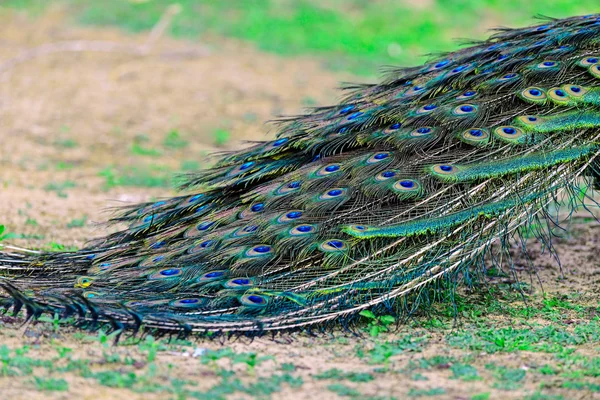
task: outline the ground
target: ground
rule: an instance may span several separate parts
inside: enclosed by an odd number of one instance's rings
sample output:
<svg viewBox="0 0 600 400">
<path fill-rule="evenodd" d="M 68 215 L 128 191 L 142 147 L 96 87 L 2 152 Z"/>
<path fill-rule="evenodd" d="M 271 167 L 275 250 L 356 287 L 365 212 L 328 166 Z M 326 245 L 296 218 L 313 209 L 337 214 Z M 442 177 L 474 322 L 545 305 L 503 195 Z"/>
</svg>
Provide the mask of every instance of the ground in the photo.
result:
<svg viewBox="0 0 600 400">
<path fill-rule="evenodd" d="M 4 398 L 162 399 L 167 398 L 378 398 L 503 399 L 600 398 L 600 266 L 597 257 L 600 250 L 600 225 L 582 211 L 556 242 L 562 268 L 534 240 L 530 244 L 533 267 L 520 257 L 515 262 L 517 277 L 498 272 L 481 287 L 460 289 L 454 302 L 440 302 L 427 312 L 378 333 L 390 318 L 375 315 L 350 332 L 335 330 L 312 335 L 302 332 L 254 339 L 142 338 L 123 337 L 117 347 L 106 333 L 78 331 L 51 319 L 23 325 L 23 319 L 4 316 L 0 321 L 0 391 Z M 243 140 L 271 138 L 274 127 L 262 123 L 276 115 L 294 115 L 307 106 L 329 104 L 337 99 L 337 82 L 360 79 L 327 69 L 314 58 L 296 56 L 284 58 L 257 50 L 252 44 L 205 34 L 201 40 L 185 41 L 162 37 L 145 50 L 148 34 L 126 34 L 116 29 L 75 27 L 65 23 L 65 12 L 59 7 L 34 18 L 14 11 L 0 13 L 0 118 L 2 122 L 0 162 L 0 221 L 9 233 L 4 243 L 23 247 L 56 250 L 82 247 L 86 241 L 117 228 L 100 224 L 111 214 L 111 207 L 171 195 L 172 174 L 205 166 L 207 152 L 240 148 Z"/>
</svg>

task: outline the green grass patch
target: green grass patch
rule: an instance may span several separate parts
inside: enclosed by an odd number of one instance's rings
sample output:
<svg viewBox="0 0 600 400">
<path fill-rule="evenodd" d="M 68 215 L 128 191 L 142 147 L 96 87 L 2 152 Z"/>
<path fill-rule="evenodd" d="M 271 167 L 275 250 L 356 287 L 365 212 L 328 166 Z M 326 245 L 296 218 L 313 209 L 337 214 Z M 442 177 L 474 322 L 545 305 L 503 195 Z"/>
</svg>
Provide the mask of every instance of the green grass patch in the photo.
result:
<svg viewBox="0 0 600 400">
<path fill-rule="evenodd" d="M 212 1 L 208 0 L 178 0 L 182 12 L 174 18 L 169 32 L 176 37 L 196 38 L 208 33 L 238 38 L 256 43 L 260 49 L 283 55 L 313 54 L 321 56 L 328 67 L 373 75 L 378 65 L 400 64 L 407 65 L 422 62 L 426 54 L 457 49 L 459 45 L 455 38 L 483 38 L 487 35 L 481 29 L 480 21 L 485 17 L 492 25 L 517 27 L 535 23 L 534 16 L 538 14 L 560 17 L 597 12 L 597 2 L 593 0 L 555 0 L 543 2 L 523 2 L 516 0 L 463 0 L 459 2 L 448 0 L 438 0 L 425 7 L 412 7 L 404 2 L 393 0 L 368 1 L 364 0 L 350 0 L 342 2 L 333 0 L 299 0 L 295 1 L 253 0 Z M 74 18 L 83 24 L 117 26 L 130 32 L 141 32 L 150 30 L 165 12 L 168 3 L 159 1 L 87 0 L 60 0 L 65 4 L 72 6 Z M 41 1 L 25 0 L 9 0 L 5 6 L 39 10 Z"/>
</svg>

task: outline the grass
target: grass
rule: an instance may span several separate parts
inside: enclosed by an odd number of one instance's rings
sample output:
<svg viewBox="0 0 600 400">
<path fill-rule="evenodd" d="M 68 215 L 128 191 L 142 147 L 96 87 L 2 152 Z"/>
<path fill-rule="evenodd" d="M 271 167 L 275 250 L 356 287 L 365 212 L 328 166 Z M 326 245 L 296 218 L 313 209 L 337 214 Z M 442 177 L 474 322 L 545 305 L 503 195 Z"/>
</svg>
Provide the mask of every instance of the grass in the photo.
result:
<svg viewBox="0 0 600 400">
<path fill-rule="evenodd" d="M 424 7 L 414 7 L 408 2 L 393 0 L 370 1 L 366 0 L 234 0 L 227 1 L 190 0 L 178 0 L 182 12 L 173 21 L 169 31 L 174 37 L 196 38 L 214 34 L 238 38 L 255 43 L 261 49 L 286 56 L 309 54 L 320 57 L 329 68 L 349 70 L 358 73 L 372 75 L 379 65 L 411 65 L 427 59 L 426 54 L 453 50 L 459 47 L 456 37 L 481 39 L 487 36 L 481 26 L 523 26 L 534 22 L 533 17 L 538 14 L 560 17 L 599 12 L 596 0 L 551 0 L 544 2 L 524 2 L 516 0 L 436 0 Z M 140 32 L 150 30 L 163 15 L 168 4 L 160 1 L 90 0 L 58 0 L 72 7 L 74 18 L 82 24 L 116 26 L 132 32 Z M 7 0 L 5 6 L 39 10 L 42 0 Z"/>
<path fill-rule="evenodd" d="M 463 326 L 459 329 L 452 328 L 454 317 L 441 311 L 438 317 L 445 328 L 431 330 L 421 327 L 430 316 L 417 315 L 412 323 L 402 326 L 399 331 L 351 341 L 341 337 L 334 343 L 327 337 L 311 339 L 310 346 L 320 346 L 327 355 L 323 365 L 311 365 L 309 374 L 291 362 L 271 353 L 268 346 L 260 352 L 235 349 L 227 342 L 194 344 L 193 340 L 158 339 L 150 335 L 141 338 L 123 337 L 118 346 L 112 346 L 118 332 L 109 334 L 101 330 L 95 333 L 73 332 L 66 322 L 55 317 L 43 317 L 40 324 L 32 327 L 36 345 L 16 347 L 0 346 L 0 377 L 11 377 L 38 391 L 68 391 L 73 377 L 86 380 L 88 385 L 119 389 L 141 394 L 157 394 L 162 397 L 195 399 L 237 397 L 268 398 L 274 394 L 301 388 L 309 383 L 344 398 L 394 398 L 390 397 L 372 397 L 372 385 L 406 378 L 406 398 L 426 398 L 454 394 L 446 382 L 458 381 L 473 394 L 472 399 L 496 398 L 504 392 L 523 393 L 526 399 L 571 398 L 577 394 L 600 392 L 600 355 L 596 352 L 586 353 L 577 350 L 600 346 L 600 306 L 580 307 L 576 299 L 532 297 L 530 307 L 539 310 L 535 323 L 526 315 L 517 311 L 522 307 L 514 302 L 516 295 L 503 291 L 500 296 L 472 303 L 472 311 L 461 318 Z M 195 361 L 189 360 L 179 366 L 166 361 L 172 354 L 194 354 Z M 579 319 L 578 323 L 568 324 L 556 318 L 557 314 Z M 368 317 L 361 329 L 366 335 L 371 330 Z M 0 338 L 5 338 L 8 331 L 0 327 Z M 69 338 L 69 345 L 63 344 L 62 338 Z M 523 391 L 533 384 L 536 390 Z M 553 394 L 557 389 L 566 395 Z M 81 347 L 87 348 L 87 352 L 77 351 Z"/>
</svg>

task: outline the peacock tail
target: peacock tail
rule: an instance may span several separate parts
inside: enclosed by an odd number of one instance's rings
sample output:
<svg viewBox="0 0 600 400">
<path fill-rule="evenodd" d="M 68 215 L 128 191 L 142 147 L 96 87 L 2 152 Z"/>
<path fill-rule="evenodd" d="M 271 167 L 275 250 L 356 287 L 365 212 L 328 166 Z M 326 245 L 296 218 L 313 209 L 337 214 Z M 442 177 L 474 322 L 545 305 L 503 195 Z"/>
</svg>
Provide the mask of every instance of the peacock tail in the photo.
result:
<svg viewBox="0 0 600 400">
<path fill-rule="evenodd" d="M 107 322 L 120 329 L 154 328 L 164 331 L 262 333 L 345 321 L 368 307 L 409 307 L 408 299 L 441 280 L 467 276 L 483 264 L 495 241 L 500 243 L 500 257 L 508 257 L 508 243 L 527 227 L 551 248 L 551 204 L 559 200 L 572 205 L 582 201 L 581 182 L 592 184 L 600 173 L 600 14 L 549 21 L 523 29 L 500 29 L 487 40 L 455 52 L 437 56 L 424 66 L 391 70 L 380 84 L 351 86 L 340 105 L 317 108 L 308 114 L 282 121 L 276 140 L 258 143 L 240 152 L 223 154 L 213 168 L 188 175 L 182 189 L 190 194 L 124 208 L 112 221 L 126 223 L 129 228 L 95 241 L 81 251 L 62 253 L 15 251 L 0 253 L 0 285 L 4 293 L 0 304 L 16 312 L 25 308 L 31 318 L 46 313 L 70 316 L 83 323 Z"/>
</svg>

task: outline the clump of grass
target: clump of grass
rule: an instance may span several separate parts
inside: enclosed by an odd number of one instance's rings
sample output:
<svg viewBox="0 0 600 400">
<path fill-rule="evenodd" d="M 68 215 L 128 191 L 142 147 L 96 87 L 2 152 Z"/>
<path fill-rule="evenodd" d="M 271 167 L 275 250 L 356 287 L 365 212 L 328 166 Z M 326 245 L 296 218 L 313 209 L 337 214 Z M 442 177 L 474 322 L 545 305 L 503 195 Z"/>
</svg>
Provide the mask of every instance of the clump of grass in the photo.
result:
<svg viewBox="0 0 600 400">
<path fill-rule="evenodd" d="M 149 167 L 130 167 L 117 169 L 113 167 L 109 167 L 99 172 L 99 176 L 105 178 L 105 182 L 104 187 L 106 190 L 121 186 L 128 187 L 171 187 L 172 172 L 167 168 L 155 166 Z"/>
<path fill-rule="evenodd" d="M 73 181 L 68 180 L 63 182 L 50 182 L 44 186 L 44 190 L 56 193 L 59 197 L 64 198 L 69 197 L 65 190 L 71 189 L 76 187 L 78 185 Z"/>
<path fill-rule="evenodd" d="M 188 146 L 189 142 L 183 138 L 179 132 L 175 130 L 173 130 L 166 135 L 163 141 L 163 145 L 168 148 L 175 149 L 180 149 L 184 148 Z"/>
<path fill-rule="evenodd" d="M 85 226 L 86 223 L 88 218 L 87 216 L 84 216 L 80 218 L 75 218 L 68 222 L 66 226 L 70 229 L 75 228 L 80 228 L 84 226 Z"/>
<path fill-rule="evenodd" d="M 213 141 L 215 146 L 220 147 L 224 146 L 230 141 L 231 135 L 229 131 L 222 129 L 218 129 L 213 132 Z"/>
</svg>

